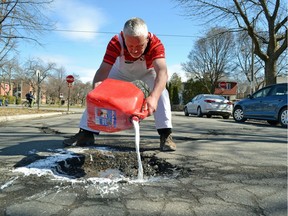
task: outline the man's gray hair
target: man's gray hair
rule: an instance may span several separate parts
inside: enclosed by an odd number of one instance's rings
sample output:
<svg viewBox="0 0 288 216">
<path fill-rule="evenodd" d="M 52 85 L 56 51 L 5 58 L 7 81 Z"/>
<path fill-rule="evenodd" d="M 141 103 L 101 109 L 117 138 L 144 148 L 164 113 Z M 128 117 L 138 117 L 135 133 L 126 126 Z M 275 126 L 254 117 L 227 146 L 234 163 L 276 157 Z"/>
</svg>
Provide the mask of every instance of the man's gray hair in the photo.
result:
<svg viewBox="0 0 288 216">
<path fill-rule="evenodd" d="M 123 29 L 124 35 L 135 36 L 141 36 L 148 37 L 148 29 L 146 24 L 145 21 L 140 18 L 136 17 L 135 17 L 126 21 L 126 22 Z"/>
</svg>

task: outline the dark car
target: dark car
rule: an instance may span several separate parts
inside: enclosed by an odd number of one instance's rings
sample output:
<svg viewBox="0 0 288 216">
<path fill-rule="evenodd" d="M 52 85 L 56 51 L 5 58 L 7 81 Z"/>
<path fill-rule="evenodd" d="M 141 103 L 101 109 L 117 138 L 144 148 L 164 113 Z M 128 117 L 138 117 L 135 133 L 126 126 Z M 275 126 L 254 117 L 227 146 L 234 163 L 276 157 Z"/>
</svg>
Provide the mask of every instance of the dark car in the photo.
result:
<svg viewBox="0 0 288 216">
<path fill-rule="evenodd" d="M 233 112 L 233 117 L 236 122 L 244 122 L 248 119 L 252 119 L 265 120 L 271 125 L 276 125 L 280 123 L 282 127 L 287 127 L 288 116 L 287 115 L 287 83 L 283 83 L 279 84 L 276 84 L 265 87 L 255 92 L 254 94 L 250 95 L 245 99 L 241 100 L 234 105 Z"/>
</svg>

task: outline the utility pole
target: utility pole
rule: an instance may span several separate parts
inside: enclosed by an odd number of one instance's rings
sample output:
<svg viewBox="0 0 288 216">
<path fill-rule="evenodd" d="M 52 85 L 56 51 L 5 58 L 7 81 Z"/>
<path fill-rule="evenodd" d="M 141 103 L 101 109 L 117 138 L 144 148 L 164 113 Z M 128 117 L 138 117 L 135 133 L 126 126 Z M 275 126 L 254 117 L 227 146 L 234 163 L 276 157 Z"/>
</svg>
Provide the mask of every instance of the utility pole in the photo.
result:
<svg viewBox="0 0 288 216">
<path fill-rule="evenodd" d="M 37 108 L 39 111 L 40 103 L 40 70 L 36 70 L 37 80 Z"/>
<path fill-rule="evenodd" d="M 250 82 L 251 86 L 250 88 L 252 89 L 250 91 L 251 95 L 253 94 L 254 90 L 254 43 L 253 38 L 251 38 L 252 42 L 251 57 L 251 84 Z M 254 32 L 254 23 L 255 19 L 253 17 L 252 23 L 252 27 Z"/>
</svg>

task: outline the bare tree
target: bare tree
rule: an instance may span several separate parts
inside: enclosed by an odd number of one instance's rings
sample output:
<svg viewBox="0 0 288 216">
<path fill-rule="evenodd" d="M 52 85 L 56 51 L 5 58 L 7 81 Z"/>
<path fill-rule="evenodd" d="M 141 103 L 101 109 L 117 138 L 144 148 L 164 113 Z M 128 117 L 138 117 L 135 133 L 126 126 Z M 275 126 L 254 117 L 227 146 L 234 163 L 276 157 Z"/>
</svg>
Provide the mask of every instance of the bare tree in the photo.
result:
<svg viewBox="0 0 288 216">
<path fill-rule="evenodd" d="M 71 95 L 71 99 L 70 101 L 74 104 L 81 104 L 81 106 L 85 106 L 86 104 L 86 97 L 89 92 L 90 91 L 92 90 L 91 86 L 92 86 L 91 82 L 89 82 L 83 83 L 79 78 L 79 76 L 74 75 L 75 79 L 75 80 L 72 87 Z"/>
<path fill-rule="evenodd" d="M 36 93 L 37 99 L 37 101 L 38 109 L 41 101 L 41 87 L 42 83 L 46 78 L 50 76 L 53 71 L 55 70 L 56 64 L 52 62 L 45 63 L 40 59 L 29 59 L 25 64 L 23 69 L 24 73 L 25 73 L 23 77 L 25 78 L 26 83 L 32 87 L 34 93 L 37 89 L 37 95 Z"/>
<path fill-rule="evenodd" d="M 179 3 L 179 6 L 184 8 L 187 16 L 195 18 L 195 16 L 207 21 L 221 22 L 224 23 L 226 27 L 231 27 L 230 31 L 246 31 L 253 42 L 254 46 L 254 53 L 264 62 L 265 68 L 265 79 L 266 85 L 276 83 L 277 69 L 277 61 L 282 53 L 287 49 L 287 0 L 260 0 L 256 1 L 252 0 L 214 1 L 216 0 L 173 0 Z M 266 46 L 261 46 L 263 44 Z"/>
<path fill-rule="evenodd" d="M 207 34 L 206 36 L 200 39 L 196 42 L 193 50 L 189 53 L 188 57 L 189 61 L 181 64 L 184 71 L 188 73 L 191 73 L 193 78 L 200 81 L 204 85 L 208 92 L 214 93 L 217 83 L 222 77 L 228 76 L 231 66 L 230 62 L 233 56 L 233 34 L 222 28 L 212 28 Z"/>
<path fill-rule="evenodd" d="M 286 49 L 283 54 L 282 53 L 278 60 L 277 69 L 277 75 L 282 76 L 288 76 L 288 67 L 287 60 L 288 50 Z"/>
<path fill-rule="evenodd" d="M 64 67 L 60 67 L 60 68 L 55 67 L 55 69 L 49 77 L 46 83 L 46 87 L 42 89 L 46 89 L 46 98 L 49 103 L 59 103 L 60 105 L 60 101 L 61 99 L 60 94 L 63 93 L 63 97 L 65 96 L 64 92 L 67 92 L 66 75 L 66 71 Z"/>
<path fill-rule="evenodd" d="M 37 39 L 37 36 L 45 30 L 52 30 L 53 24 L 45 15 L 47 8 L 54 0 L 0 0 L 0 66 L 3 59 L 7 57 L 8 53 L 16 48 L 17 42 L 18 41 L 23 39 L 33 41 L 40 44 Z"/>
<path fill-rule="evenodd" d="M 14 58 L 8 61 L 5 61 L 5 63 L 0 69 L 0 88 L 4 89 L 6 95 L 9 95 L 12 90 L 13 84 L 14 84 L 13 79 L 14 78 L 16 73 L 20 70 L 20 67 L 18 62 L 16 58 Z M 6 85 L 10 87 L 6 88 Z"/>
<path fill-rule="evenodd" d="M 263 69 L 264 67 L 263 62 L 259 57 L 255 56 L 255 59 L 252 55 L 253 52 L 251 48 L 251 41 L 248 36 L 246 32 L 240 32 L 237 36 L 237 41 L 235 49 L 236 53 L 237 60 L 236 62 L 237 68 L 234 73 L 237 78 L 241 78 L 241 74 L 245 76 L 245 80 L 242 80 L 245 85 L 248 86 L 246 81 L 248 80 L 251 86 L 250 92 L 253 92 L 263 85 L 264 81 L 264 73 Z M 237 80 L 240 82 L 241 84 L 241 80 Z M 237 74 L 239 76 L 236 76 L 236 72 Z"/>
<path fill-rule="evenodd" d="M 48 79 L 46 83 L 46 94 L 47 100 L 49 103 L 53 103 L 58 104 L 60 105 L 62 100 L 64 101 L 68 99 L 68 95 L 69 89 L 68 84 L 66 80 L 67 75 L 64 67 L 59 67 L 61 68 L 56 68 L 54 72 Z M 79 76 L 80 75 L 77 75 L 73 74 L 74 78 L 74 82 L 72 84 L 70 88 L 70 92 L 69 99 L 70 104 L 80 104 L 84 106 L 86 102 L 86 97 L 89 91 L 91 91 L 92 87 L 92 86 L 91 82 L 85 83 L 81 82 Z M 60 96 L 61 94 L 63 97 L 62 99 Z"/>
</svg>

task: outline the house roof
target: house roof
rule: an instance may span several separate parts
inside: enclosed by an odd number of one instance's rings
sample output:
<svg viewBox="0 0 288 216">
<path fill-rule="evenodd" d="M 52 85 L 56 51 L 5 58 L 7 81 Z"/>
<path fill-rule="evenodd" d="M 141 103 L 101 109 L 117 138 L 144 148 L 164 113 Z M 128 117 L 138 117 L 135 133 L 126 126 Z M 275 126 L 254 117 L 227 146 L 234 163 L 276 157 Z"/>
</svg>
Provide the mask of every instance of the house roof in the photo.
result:
<svg viewBox="0 0 288 216">
<path fill-rule="evenodd" d="M 215 90 L 214 94 L 221 95 L 236 95 L 237 93 L 237 85 L 234 85 L 231 89 L 227 89 L 215 88 Z"/>
</svg>

